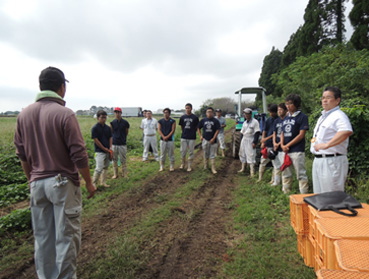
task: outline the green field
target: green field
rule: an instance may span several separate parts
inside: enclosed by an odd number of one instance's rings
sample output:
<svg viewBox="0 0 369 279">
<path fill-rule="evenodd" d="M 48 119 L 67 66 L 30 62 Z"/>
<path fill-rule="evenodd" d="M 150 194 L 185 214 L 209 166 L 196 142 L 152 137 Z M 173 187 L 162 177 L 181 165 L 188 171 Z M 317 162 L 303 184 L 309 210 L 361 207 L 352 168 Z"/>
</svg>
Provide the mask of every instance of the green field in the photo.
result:
<svg viewBox="0 0 369 279">
<path fill-rule="evenodd" d="M 178 170 L 180 127 L 176 130 L 176 169 L 174 173 L 165 172 L 158 173 L 158 162 L 142 163 L 142 132 L 139 127 L 142 118 L 127 118 L 131 126 L 128 138 L 128 179 L 107 180 L 111 187 L 106 189 L 99 189 L 93 199 L 86 200 L 87 192 L 83 187 L 83 231 L 82 249 L 79 257 L 78 278 L 153 278 L 159 274 L 187 274 L 196 278 L 315 278 L 314 271 L 305 266 L 302 259 L 297 252 L 296 237 L 289 223 L 289 209 L 288 196 L 284 195 L 279 188 L 273 188 L 267 183 L 270 179 L 271 171 L 267 171 L 263 182 L 257 183 L 256 178 L 250 179 L 247 174 L 238 175 L 239 162 L 229 157 L 217 159 L 218 174 L 214 176 L 208 171 L 203 171 L 201 153 L 197 154 L 194 171 L 190 173 Z M 14 155 L 14 148 L 12 142 L 15 126 L 15 118 L 0 118 L 0 124 L 3 131 L 1 138 L 1 170 L 5 178 L 14 183 L 3 183 L 0 188 L 7 189 L 4 193 L 17 192 L 18 199 L 0 194 L 0 198 L 9 200 L 0 209 L 4 213 L 0 225 L 0 274 L 5 278 L 36 278 L 32 267 L 33 239 L 30 229 L 29 211 L 26 204 L 21 208 L 12 210 L 12 206 L 18 205 L 25 197 L 20 194 L 28 191 L 23 182 L 19 163 Z M 93 143 L 90 137 L 90 130 L 97 120 L 87 117 L 78 117 L 80 125 L 86 143 L 93 173 Z M 233 126 L 234 120 L 227 120 L 227 131 Z M 227 132 L 226 140 L 228 149 L 231 134 Z M 298 193 L 298 186 L 295 181 L 293 191 Z M 16 185 L 16 190 L 8 185 Z M 308 170 L 312 163 L 308 161 Z M 176 269 L 170 270 L 173 265 Z"/>
</svg>

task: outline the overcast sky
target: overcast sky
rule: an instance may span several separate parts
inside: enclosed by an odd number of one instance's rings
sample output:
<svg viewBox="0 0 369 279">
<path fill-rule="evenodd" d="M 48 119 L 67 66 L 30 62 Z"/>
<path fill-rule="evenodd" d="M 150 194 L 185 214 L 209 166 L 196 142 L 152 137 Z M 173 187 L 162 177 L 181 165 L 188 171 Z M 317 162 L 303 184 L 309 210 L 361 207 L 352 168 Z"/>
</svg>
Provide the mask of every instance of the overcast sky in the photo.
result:
<svg viewBox="0 0 369 279">
<path fill-rule="evenodd" d="M 302 0 L 104 0 L 0 0 L 0 112 L 11 110 L 20 110 L 33 102 L 38 90 L 38 77 L 41 70 L 49 66 L 61 68 L 69 82 L 65 99 L 68 107 L 74 110 L 88 109 L 92 106 L 125 107 L 137 106 L 153 110 L 166 107 L 181 109 L 187 102 L 191 102 L 196 110 L 208 98 L 233 97 L 236 90 L 246 86 L 257 86 L 263 60 L 273 47 L 283 50 L 290 36 L 303 22 L 303 16 L 308 0 Z"/>
</svg>

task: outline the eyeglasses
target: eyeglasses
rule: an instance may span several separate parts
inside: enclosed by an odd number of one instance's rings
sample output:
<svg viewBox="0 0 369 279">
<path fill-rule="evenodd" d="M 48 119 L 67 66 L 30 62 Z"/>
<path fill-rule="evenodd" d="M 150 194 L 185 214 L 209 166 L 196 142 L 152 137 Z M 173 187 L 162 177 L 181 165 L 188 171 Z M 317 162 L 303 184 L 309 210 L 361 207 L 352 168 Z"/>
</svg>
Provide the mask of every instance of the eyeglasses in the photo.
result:
<svg viewBox="0 0 369 279">
<path fill-rule="evenodd" d="M 332 96 L 324 96 L 319 99 L 324 100 L 326 100 L 324 99 L 330 100 L 335 98 Z"/>
</svg>

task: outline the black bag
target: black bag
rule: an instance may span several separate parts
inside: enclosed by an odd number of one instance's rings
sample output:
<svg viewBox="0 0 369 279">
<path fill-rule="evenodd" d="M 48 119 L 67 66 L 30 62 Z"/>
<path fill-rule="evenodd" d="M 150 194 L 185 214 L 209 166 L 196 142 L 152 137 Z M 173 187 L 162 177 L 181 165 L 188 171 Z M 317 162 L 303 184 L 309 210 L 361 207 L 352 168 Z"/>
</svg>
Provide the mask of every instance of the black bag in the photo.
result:
<svg viewBox="0 0 369 279">
<path fill-rule="evenodd" d="M 304 201 L 318 210 L 323 211 L 331 210 L 339 214 L 346 216 L 352 217 L 357 215 L 359 213 L 353 208 L 362 208 L 361 203 L 351 196 L 341 191 L 332 191 L 334 192 L 329 192 L 313 195 L 315 196 L 304 197 Z M 351 214 L 339 210 L 344 209 L 351 211 Z"/>
</svg>

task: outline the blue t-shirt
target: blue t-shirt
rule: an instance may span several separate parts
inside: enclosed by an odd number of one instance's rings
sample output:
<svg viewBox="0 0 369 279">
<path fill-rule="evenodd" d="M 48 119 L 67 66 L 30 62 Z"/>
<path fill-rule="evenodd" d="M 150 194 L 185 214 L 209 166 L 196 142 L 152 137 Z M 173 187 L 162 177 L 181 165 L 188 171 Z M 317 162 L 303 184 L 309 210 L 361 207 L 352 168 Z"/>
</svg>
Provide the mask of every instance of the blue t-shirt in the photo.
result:
<svg viewBox="0 0 369 279">
<path fill-rule="evenodd" d="M 126 133 L 126 129 L 129 129 L 130 126 L 127 120 L 122 119 L 119 121 L 116 119 L 115 119 L 111 122 L 109 123 L 111 124 L 113 131 L 113 135 L 112 133 L 113 139 L 113 145 L 126 145 L 126 137 L 127 137 Z"/>
<path fill-rule="evenodd" d="M 277 118 L 270 117 L 266 120 L 263 131 L 267 132 L 266 133 L 265 137 L 268 137 L 272 135 L 274 131 L 274 122 L 275 122 Z M 265 146 L 268 147 L 273 147 L 273 139 L 271 138 L 265 142 Z"/>
<path fill-rule="evenodd" d="M 171 118 L 170 118 L 167 120 L 166 120 L 163 118 L 158 121 L 158 122 L 160 125 L 160 129 L 164 136 L 166 136 L 170 134 L 172 130 L 173 123 L 175 123 L 175 120 Z M 174 141 L 174 132 L 173 135 L 167 140 L 170 141 Z M 164 138 L 160 137 L 161 140 L 164 140 L 162 139 Z"/>
<path fill-rule="evenodd" d="M 300 111 L 294 112 L 294 116 L 286 116 L 283 121 L 282 129 L 284 136 L 284 143 L 285 145 L 294 139 L 299 134 L 301 130 L 309 130 L 309 127 L 308 118 L 305 114 Z M 296 152 L 305 152 L 305 136 L 301 141 L 294 145 L 289 148 L 289 153 Z"/>
<path fill-rule="evenodd" d="M 203 118 L 199 123 L 198 128 L 200 129 L 202 128 L 203 129 L 202 134 L 203 138 L 209 141 L 213 138 L 216 132 L 216 131 L 220 129 L 220 125 L 219 121 L 215 118 L 214 117 L 210 119 L 208 118 Z M 215 139 L 214 143 L 217 143 L 217 139 Z"/>
<path fill-rule="evenodd" d="M 109 149 L 110 147 L 109 139 L 112 137 L 111 128 L 107 125 L 105 124 L 103 127 L 100 123 L 96 123 L 98 124 L 94 125 L 91 131 L 92 139 L 93 139 L 97 138 L 101 143 L 103 146 Z M 101 150 L 94 142 L 95 152 L 103 152 L 105 151 Z"/>
<path fill-rule="evenodd" d="M 276 143 L 278 143 L 280 142 L 280 138 L 282 130 L 283 120 L 279 117 L 274 121 L 273 126 L 273 132 L 277 133 L 276 134 Z M 282 149 L 279 145 L 278 150 L 278 151 L 282 151 Z"/>
<path fill-rule="evenodd" d="M 196 135 L 197 129 L 199 122 L 199 120 L 197 116 L 193 114 L 189 115 L 185 114 L 186 115 L 182 115 L 179 122 L 179 125 L 182 126 L 182 134 L 181 138 L 186 139 L 196 139 Z"/>
</svg>

